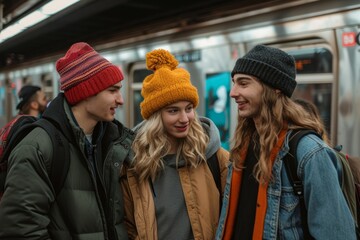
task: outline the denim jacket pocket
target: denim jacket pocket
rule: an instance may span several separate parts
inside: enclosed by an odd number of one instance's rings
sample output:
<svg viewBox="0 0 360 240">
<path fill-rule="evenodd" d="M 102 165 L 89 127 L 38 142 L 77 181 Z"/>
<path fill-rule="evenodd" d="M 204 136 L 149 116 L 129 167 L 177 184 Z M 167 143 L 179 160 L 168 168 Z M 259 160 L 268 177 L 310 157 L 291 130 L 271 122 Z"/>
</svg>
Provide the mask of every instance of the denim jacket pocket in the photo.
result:
<svg viewBox="0 0 360 240">
<path fill-rule="evenodd" d="M 300 214 L 299 202 L 299 198 L 294 193 L 292 187 L 286 186 L 288 187 L 282 187 L 282 192 L 280 200 L 279 223 L 279 235 L 280 239 L 301 239 L 302 233 Z"/>
<path fill-rule="evenodd" d="M 295 209 L 299 204 L 299 200 L 298 196 L 294 195 L 293 188 L 291 187 L 282 187 L 281 193 L 280 204 L 281 209 L 285 211 L 290 214 L 295 214 L 293 213 Z"/>
</svg>

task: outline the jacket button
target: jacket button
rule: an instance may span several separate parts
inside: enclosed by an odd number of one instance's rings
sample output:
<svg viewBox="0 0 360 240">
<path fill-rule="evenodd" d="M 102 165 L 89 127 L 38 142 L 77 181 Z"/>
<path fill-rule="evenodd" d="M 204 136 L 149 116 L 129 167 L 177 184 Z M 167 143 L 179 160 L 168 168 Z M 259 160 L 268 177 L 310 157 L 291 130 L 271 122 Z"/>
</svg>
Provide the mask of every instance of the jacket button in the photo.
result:
<svg viewBox="0 0 360 240">
<path fill-rule="evenodd" d="M 117 162 L 115 162 L 114 165 L 115 167 L 119 167 L 120 164 Z"/>
</svg>

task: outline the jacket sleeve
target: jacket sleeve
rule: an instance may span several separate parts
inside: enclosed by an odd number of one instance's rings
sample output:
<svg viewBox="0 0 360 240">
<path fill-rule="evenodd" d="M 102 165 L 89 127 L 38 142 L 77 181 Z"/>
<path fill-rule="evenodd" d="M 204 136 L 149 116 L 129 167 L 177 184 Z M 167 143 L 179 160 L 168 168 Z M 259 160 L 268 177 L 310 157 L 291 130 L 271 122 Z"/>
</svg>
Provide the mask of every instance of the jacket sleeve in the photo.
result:
<svg viewBox="0 0 360 240">
<path fill-rule="evenodd" d="M 128 180 L 127 179 L 127 172 L 126 174 L 127 168 L 123 167 L 121 174 L 120 182 L 122 191 L 123 192 L 125 217 L 124 217 L 129 239 L 132 240 L 138 239 L 138 235 L 135 221 L 134 210 L 134 204 L 131 193 Z"/>
<path fill-rule="evenodd" d="M 332 149 L 315 143 L 312 141 L 303 141 L 304 138 L 299 141 L 297 156 L 299 163 L 299 171 L 298 175 L 302 176 L 304 184 L 304 191 L 305 203 L 307 208 L 309 232 L 316 239 L 356 239 L 355 232 L 355 226 L 354 221 L 341 189 L 340 183 L 341 181 L 341 165 Z M 304 150 L 309 148 L 309 151 Z"/>
<path fill-rule="evenodd" d="M 52 152 L 51 144 L 46 148 L 47 152 L 44 153 L 39 150 L 39 144 L 38 140 L 44 143 L 52 142 L 43 129 L 36 128 L 28 136 L 24 138 L 12 152 L 9 157 L 7 178 L 6 178 L 4 195 L 0 203 L 0 239 L 25 239 L 29 240 L 34 239 L 50 239 L 48 234 L 47 227 L 50 221 L 48 215 L 50 205 L 54 200 L 54 196 L 47 173 L 47 168 L 44 163 L 44 157 L 48 158 Z"/>
<path fill-rule="evenodd" d="M 217 156 L 219 163 L 221 178 L 221 183 L 222 195 L 223 195 L 226 182 L 227 174 L 228 170 L 228 166 L 230 162 L 229 159 L 229 152 L 223 148 L 221 147 L 217 152 Z"/>
</svg>

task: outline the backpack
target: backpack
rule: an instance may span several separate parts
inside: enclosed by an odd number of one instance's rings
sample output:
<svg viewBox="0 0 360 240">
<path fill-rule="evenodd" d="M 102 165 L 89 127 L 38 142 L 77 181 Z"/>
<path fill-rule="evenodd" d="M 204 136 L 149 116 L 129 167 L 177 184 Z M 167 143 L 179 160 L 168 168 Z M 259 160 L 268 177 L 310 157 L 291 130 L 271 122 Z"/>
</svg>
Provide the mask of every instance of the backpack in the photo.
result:
<svg viewBox="0 0 360 240">
<path fill-rule="evenodd" d="M 222 206 L 222 197 L 221 178 L 221 174 L 219 162 L 217 156 L 217 152 L 216 152 L 207 160 L 208 168 L 209 168 L 211 172 L 217 188 L 219 192 L 219 214 L 220 214 Z"/>
<path fill-rule="evenodd" d="M 346 200 L 355 222 L 357 234 L 357 238 L 360 239 L 360 234 L 358 229 L 360 217 L 359 213 L 360 207 L 360 160 L 352 157 L 342 152 L 342 146 L 337 146 L 333 148 L 337 158 L 342 167 L 342 191 Z M 307 221 L 307 213 L 303 193 L 303 186 L 302 182 L 297 175 L 297 169 L 298 163 L 296 159 L 297 145 L 302 137 L 308 134 L 313 134 L 321 138 L 314 130 L 309 130 L 301 129 L 299 130 L 293 130 L 289 138 L 289 152 L 284 158 L 285 167 L 290 183 L 292 184 L 294 193 L 299 197 L 300 203 L 300 211 L 303 231 L 304 233 L 304 239 L 313 239 L 309 232 Z"/>
<path fill-rule="evenodd" d="M 22 139 L 36 127 L 41 127 L 47 132 L 51 140 L 53 148 L 53 155 L 52 162 L 48 170 L 49 177 L 52 183 L 56 196 L 62 188 L 64 182 L 70 165 L 69 152 L 69 144 L 61 132 L 48 120 L 44 118 L 38 119 L 32 116 L 26 115 L 18 115 L 1 129 L 0 130 L 0 202 L 4 193 L 5 187 L 5 183 L 7 172 L 7 165 L 9 156 L 12 150 Z"/>
</svg>

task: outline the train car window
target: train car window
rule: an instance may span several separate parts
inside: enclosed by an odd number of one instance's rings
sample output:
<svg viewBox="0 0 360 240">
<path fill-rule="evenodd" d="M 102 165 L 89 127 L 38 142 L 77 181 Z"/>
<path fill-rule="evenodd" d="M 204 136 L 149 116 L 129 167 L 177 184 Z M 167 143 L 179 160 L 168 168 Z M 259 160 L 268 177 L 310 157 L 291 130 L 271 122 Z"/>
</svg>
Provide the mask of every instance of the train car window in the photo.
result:
<svg viewBox="0 0 360 240">
<path fill-rule="evenodd" d="M 0 128 L 4 126 L 7 121 L 6 116 L 6 87 L 3 82 L 0 82 Z"/>
<path fill-rule="evenodd" d="M 305 48 L 287 51 L 291 55 L 295 58 L 296 62 L 296 66 L 297 74 L 304 74 L 325 73 L 332 73 L 333 69 L 332 68 L 332 63 L 333 59 L 332 54 L 327 48 L 323 47 L 308 47 L 310 48 Z"/>
<path fill-rule="evenodd" d="M 146 69 L 138 69 L 134 71 L 133 76 L 133 82 L 136 83 L 142 83 L 145 78 L 146 77 L 151 74 L 153 73 L 153 71 Z"/>
<path fill-rule="evenodd" d="M 133 93 L 133 99 L 134 103 L 133 107 L 134 119 L 134 126 L 135 126 L 140 123 L 143 119 L 141 115 L 140 103 L 143 101 L 143 97 L 141 95 L 141 90 L 135 90 Z"/>
<path fill-rule="evenodd" d="M 130 109 L 128 118 L 129 120 L 129 126 L 132 127 L 136 126 L 138 124 L 143 120 L 141 114 L 140 104 L 143 100 L 142 96 L 141 95 L 142 83 L 145 78 L 149 75 L 153 73 L 154 72 L 147 69 L 146 68 L 144 63 L 139 63 L 141 64 L 135 64 L 130 72 L 130 79 L 129 79 L 131 91 L 129 95 L 130 104 L 129 109 Z"/>
<path fill-rule="evenodd" d="M 331 138 L 332 110 L 332 97 L 333 85 L 335 77 L 333 71 L 333 55 L 328 45 L 324 44 L 318 44 L 314 45 L 302 45 L 286 49 L 286 46 L 284 50 L 295 58 L 296 64 L 297 77 L 296 77 L 298 84 L 292 97 L 294 99 L 298 98 L 307 100 L 315 104 L 318 109 L 330 138 Z"/>
</svg>

